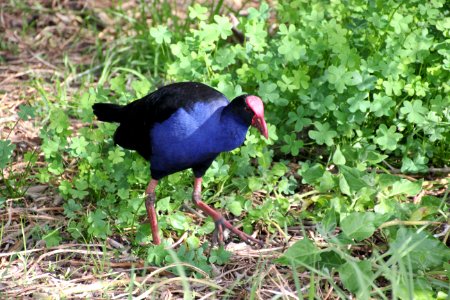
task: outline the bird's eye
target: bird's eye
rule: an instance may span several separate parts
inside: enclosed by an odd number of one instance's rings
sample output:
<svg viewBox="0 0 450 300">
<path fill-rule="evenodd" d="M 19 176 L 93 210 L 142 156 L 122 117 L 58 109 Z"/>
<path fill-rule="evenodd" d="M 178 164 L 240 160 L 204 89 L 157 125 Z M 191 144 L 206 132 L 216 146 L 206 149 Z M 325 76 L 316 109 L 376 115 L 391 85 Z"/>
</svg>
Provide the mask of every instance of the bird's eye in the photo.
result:
<svg viewBox="0 0 450 300">
<path fill-rule="evenodd" d="M 245 111 L 250 112 L 251 110 L 247 105 L 245 108 Z"/>
</svg>

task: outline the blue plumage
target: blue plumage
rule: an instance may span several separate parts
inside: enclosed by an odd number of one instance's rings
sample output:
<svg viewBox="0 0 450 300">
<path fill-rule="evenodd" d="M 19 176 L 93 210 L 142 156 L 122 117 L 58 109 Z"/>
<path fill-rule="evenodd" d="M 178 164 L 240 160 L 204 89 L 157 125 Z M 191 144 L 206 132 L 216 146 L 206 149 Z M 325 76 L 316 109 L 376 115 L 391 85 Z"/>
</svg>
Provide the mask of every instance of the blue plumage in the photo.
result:
<svg viewBox="0 0 450 300">
<path fill-rule="evenodd" d="M 267 138 L 267 128 L 264 118 L 264 110 L 262 101 L 259 97 L 248 95 L 242 95 L 229 102 L 225 96 L 216 90 L 200 83 L 190 82 L 183 82 L 165 86 L 150 94 L 125 106 L 102 103 L 94 104 L 93 109 L 99 120 L 109 122 L 116 122 L 120 123 L 114 135 L 115 143 L 125 148 L 135 150 L 150 162 L 150 167 L 152 179 L 147 188 L 146 208 L 150 221 L 155 245 L 160 243 L 155 210 L 154 206 L 156 185 L 159 179 L 175 172 L 191 168 L 195 175 L 193 199 L 196 205 L 215 220 L 216 225 L 215 237 L 222 240 L 223 227 L 229 229 L 247 242 L 261 242 L 235 228 L 220 215 L 200 200 L 201 178 L 213 161 L 221 152 L 233 150 L 243 144 L 247 132 L 250 125 L 256 127 Z"/>
<path fill-rule="evenodd" d="M 152 172 L 164 175 L 168 174 L 201 164 L 211 162 L 220 152 L 229 151 L 241 145 L 244 141 L 249 125 L 239 121 L 224 109 L 229 103 L 226 99 L 219 99 L 216 101 L 207 103 L 199 102 L 189 109 L 179 109 L 170 117 L 162 123 L 156 123 L 151 130 L 150 134 L 151 138 L 152 155 L 150 160 Z"/>
</svg>

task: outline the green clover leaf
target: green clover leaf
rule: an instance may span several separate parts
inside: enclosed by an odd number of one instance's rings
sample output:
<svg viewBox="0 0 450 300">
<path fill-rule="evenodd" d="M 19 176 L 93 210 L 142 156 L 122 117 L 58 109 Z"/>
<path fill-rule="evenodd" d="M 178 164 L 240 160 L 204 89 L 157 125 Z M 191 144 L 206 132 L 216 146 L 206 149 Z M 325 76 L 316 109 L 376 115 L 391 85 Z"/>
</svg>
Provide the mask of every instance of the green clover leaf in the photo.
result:
<svg viewBox="0 0 450 300">
<path fill-rule="evenodd" d="M 285 135 L 283 139 L 287 143 L 281 147 L 281 151 L 284 153 L 289 153 L 294 156 L 296 156 L 299 154 L 299 150 L 302 148 L 304 144 L 303 141 L 299 140 L 294 133 L 289 134 L 291 135 Z"/>
<path fill-rule="evenodd" d="M 193 6 L 191 6 L 188 8 L 189 12 L 189 17 L 192 19 L 198 19 L 202 21 L 204 21 L 208 18 L 207 13 L 207 8 L 200 5 L 200 4 L 197 3 Z"/>
<path fill-rule="evenodd" d="M 226 39 L 228 36 L 232 35 L 232 25 L 227 17 L 223 17 L 215 14 L 214 19 L 217 24 L 217 30 L 219 34 L 222 39 Z"/>
<path fill-rule="evenodd" d="M 161 44 L 165 43 L 169 44 L 171 41 L 172 34 L 169 32 L 167 26 L 159 25 L 156 28 L 154 27 L 150 29 L 150 34 L 155 40 L 157 44 Z"/>
<path fill-rule="evenodd" d="M 372 103 L 370 103 L 370 112 L 374 112 L 375 116 L 379 117 L 384 116 L 389 116 L 393 113 L 392 112 L 391 108 L 395 106 L 395 101 L 393 101 L 391 97 L 385 95 L 379 94 L 374 94 Z"/>
<path fill-rule="evenodd" d="M 331 83 L 334 87 L 338 93 L 342 93 L 346 89 L 346 85 L 345 80 L 346 70 L 345 66 L 341 65 L 337 67 L 333 65 L 332 65 L 327 69 L 326 73 L 326 77 L 329 83 Z"/>
<path fill-rule="evenodd" d="M 401 133 L 397 133 L 396 131 L 396 127 L 393 125 L 388 129 L 386 125 L 385 124 L 381 124 L 377 130 L 376 133 L 377 135 L 374 140 L 379 145 L 382 150 L 388 150 L 392 151 L 396 149 L 397 148 L 397 144 L 403 136 Z"/>
<path fill-rule="evenodd" d="M 295 112 L 289 112 L 288 114 L 289 120 L 288 118 L 287 124 L 290 124 L 295 123 L 294 127 L 297 132 L 301 131 L 304 127 L 310 125 L 312 122 L 310 118 L 306 118 L 304 114 L 305 114 L 305 111 L 300 105 Z"/>
<path fill-rule="evenodd" d="M 317 130 L 310 130 L 308 133 L 309 137 L 317 142 L 317 144 L 321 145 L 325 143 L 327 146 L 331 146 L 335 143 L 334 142 L 333 138 L 337 136 L 337 132 L 333 130 L 330 130 L 330 125 L 327 121 L 323 124 L 319 122 L 314 122 L 314 124 Z"/>
<path fill-rule="evenodd" d="M 400 110 L 401 115 L 404 116 L 406 115 L 408 121 L 412 123 L 418 124 L 422 124 L 427 121 L 426 120 L 425 116 L 428 112 L 428 109 L 422 105 L 422 101 L 420 100 L 415 100 L 411 101 L 404 101 L 403 106 Z"/>
<path fill-rule="evenodd" d="M 5 168 L 8 164 L 15 148 L 15 145 L 10 142 L 12 141 L 8 140 L 0 140 L 0 169 L 1 169 Z"/>
</svg>

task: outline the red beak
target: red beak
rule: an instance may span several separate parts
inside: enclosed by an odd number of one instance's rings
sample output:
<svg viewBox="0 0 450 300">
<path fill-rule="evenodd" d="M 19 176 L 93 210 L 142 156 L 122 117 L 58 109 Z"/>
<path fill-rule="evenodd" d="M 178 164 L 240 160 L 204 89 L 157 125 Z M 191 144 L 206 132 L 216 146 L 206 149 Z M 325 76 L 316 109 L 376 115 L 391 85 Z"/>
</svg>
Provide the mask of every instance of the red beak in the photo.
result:
<svg viewBox="0 0 450 300">
<path fill-rule="evenodd" d="M 256 114 L 253 118 L 252 122 L 252 126 L 253 126 L 258 129 L 263 136 L 267 139 L 268 139 L 268 131 L 266 123 L 264 117 L 256 116 Z"/>
<path fill-rule="evenodd" d="M 254 114 L 251 125 L 258 129 L 263 136 L 267 139 L 268 139 L 268 132 L 267 125 L 264 118 L 264 106 L 262 100 L 258 97 L 253 95 L 249 95 L 246 99 L 246 102 L 248 106 L 249 107 L 253 110 Z"/>
</svg>

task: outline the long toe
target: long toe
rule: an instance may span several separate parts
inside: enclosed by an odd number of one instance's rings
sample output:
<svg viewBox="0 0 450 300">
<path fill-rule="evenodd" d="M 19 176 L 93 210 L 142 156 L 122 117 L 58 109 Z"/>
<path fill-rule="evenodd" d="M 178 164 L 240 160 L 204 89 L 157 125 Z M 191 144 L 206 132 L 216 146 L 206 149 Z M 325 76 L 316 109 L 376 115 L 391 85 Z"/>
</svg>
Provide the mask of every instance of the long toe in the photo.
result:
<svg viewBox="0 0 450 300">
<path fill-rule="evenodd" d="M 222 243 L 223 241 L 223 229 L 224 227 L 228 229 L 246 243 L 250 245 L 253 243 L 255 243 L 263 247 L 264 243 L 264 242 L 260 241 L 249 235 L 239 230 L 233 226 L 232 227 L 231 223 L 226 220 L 223 217 L 215 221 L 216 225 L 216 229 L 217 231 L 219 227 L 220 228 L 222 237 Z M 220 235 L 219 238 L 220 240 Z"/>
<path fill-rule="evenodd" d="M 254 238 L 251 236 L 243 232 L 236 229 L 237 232 L 233 232 L 237 235 L 246 243 L 250 245 L 254 243 L 260 245 L 260 246 L 264 246 L 264 242 Z"/>
<path fill-rule="evenodd" d="M 261 247 L 264 246 L 264 242 L 257 239 L 256 239 L 250 235 L 249 235 L 244 232 L 240 231 L 241 234 L 238 234 L 239 237 L 246 243 L 250 245 L 252 245 L 254 243 L 260 245 Z"/>
<path fill-rule="evenodd" d="M 217 244 L 221 246 L 225 245 L 224 244 L 223 223 L 222 225 L 221 223 L 216 221 L 215 224 L 215 229 L 213 233 L 212 240 L 212 246 L 216 245 Z"/>
</svg>

